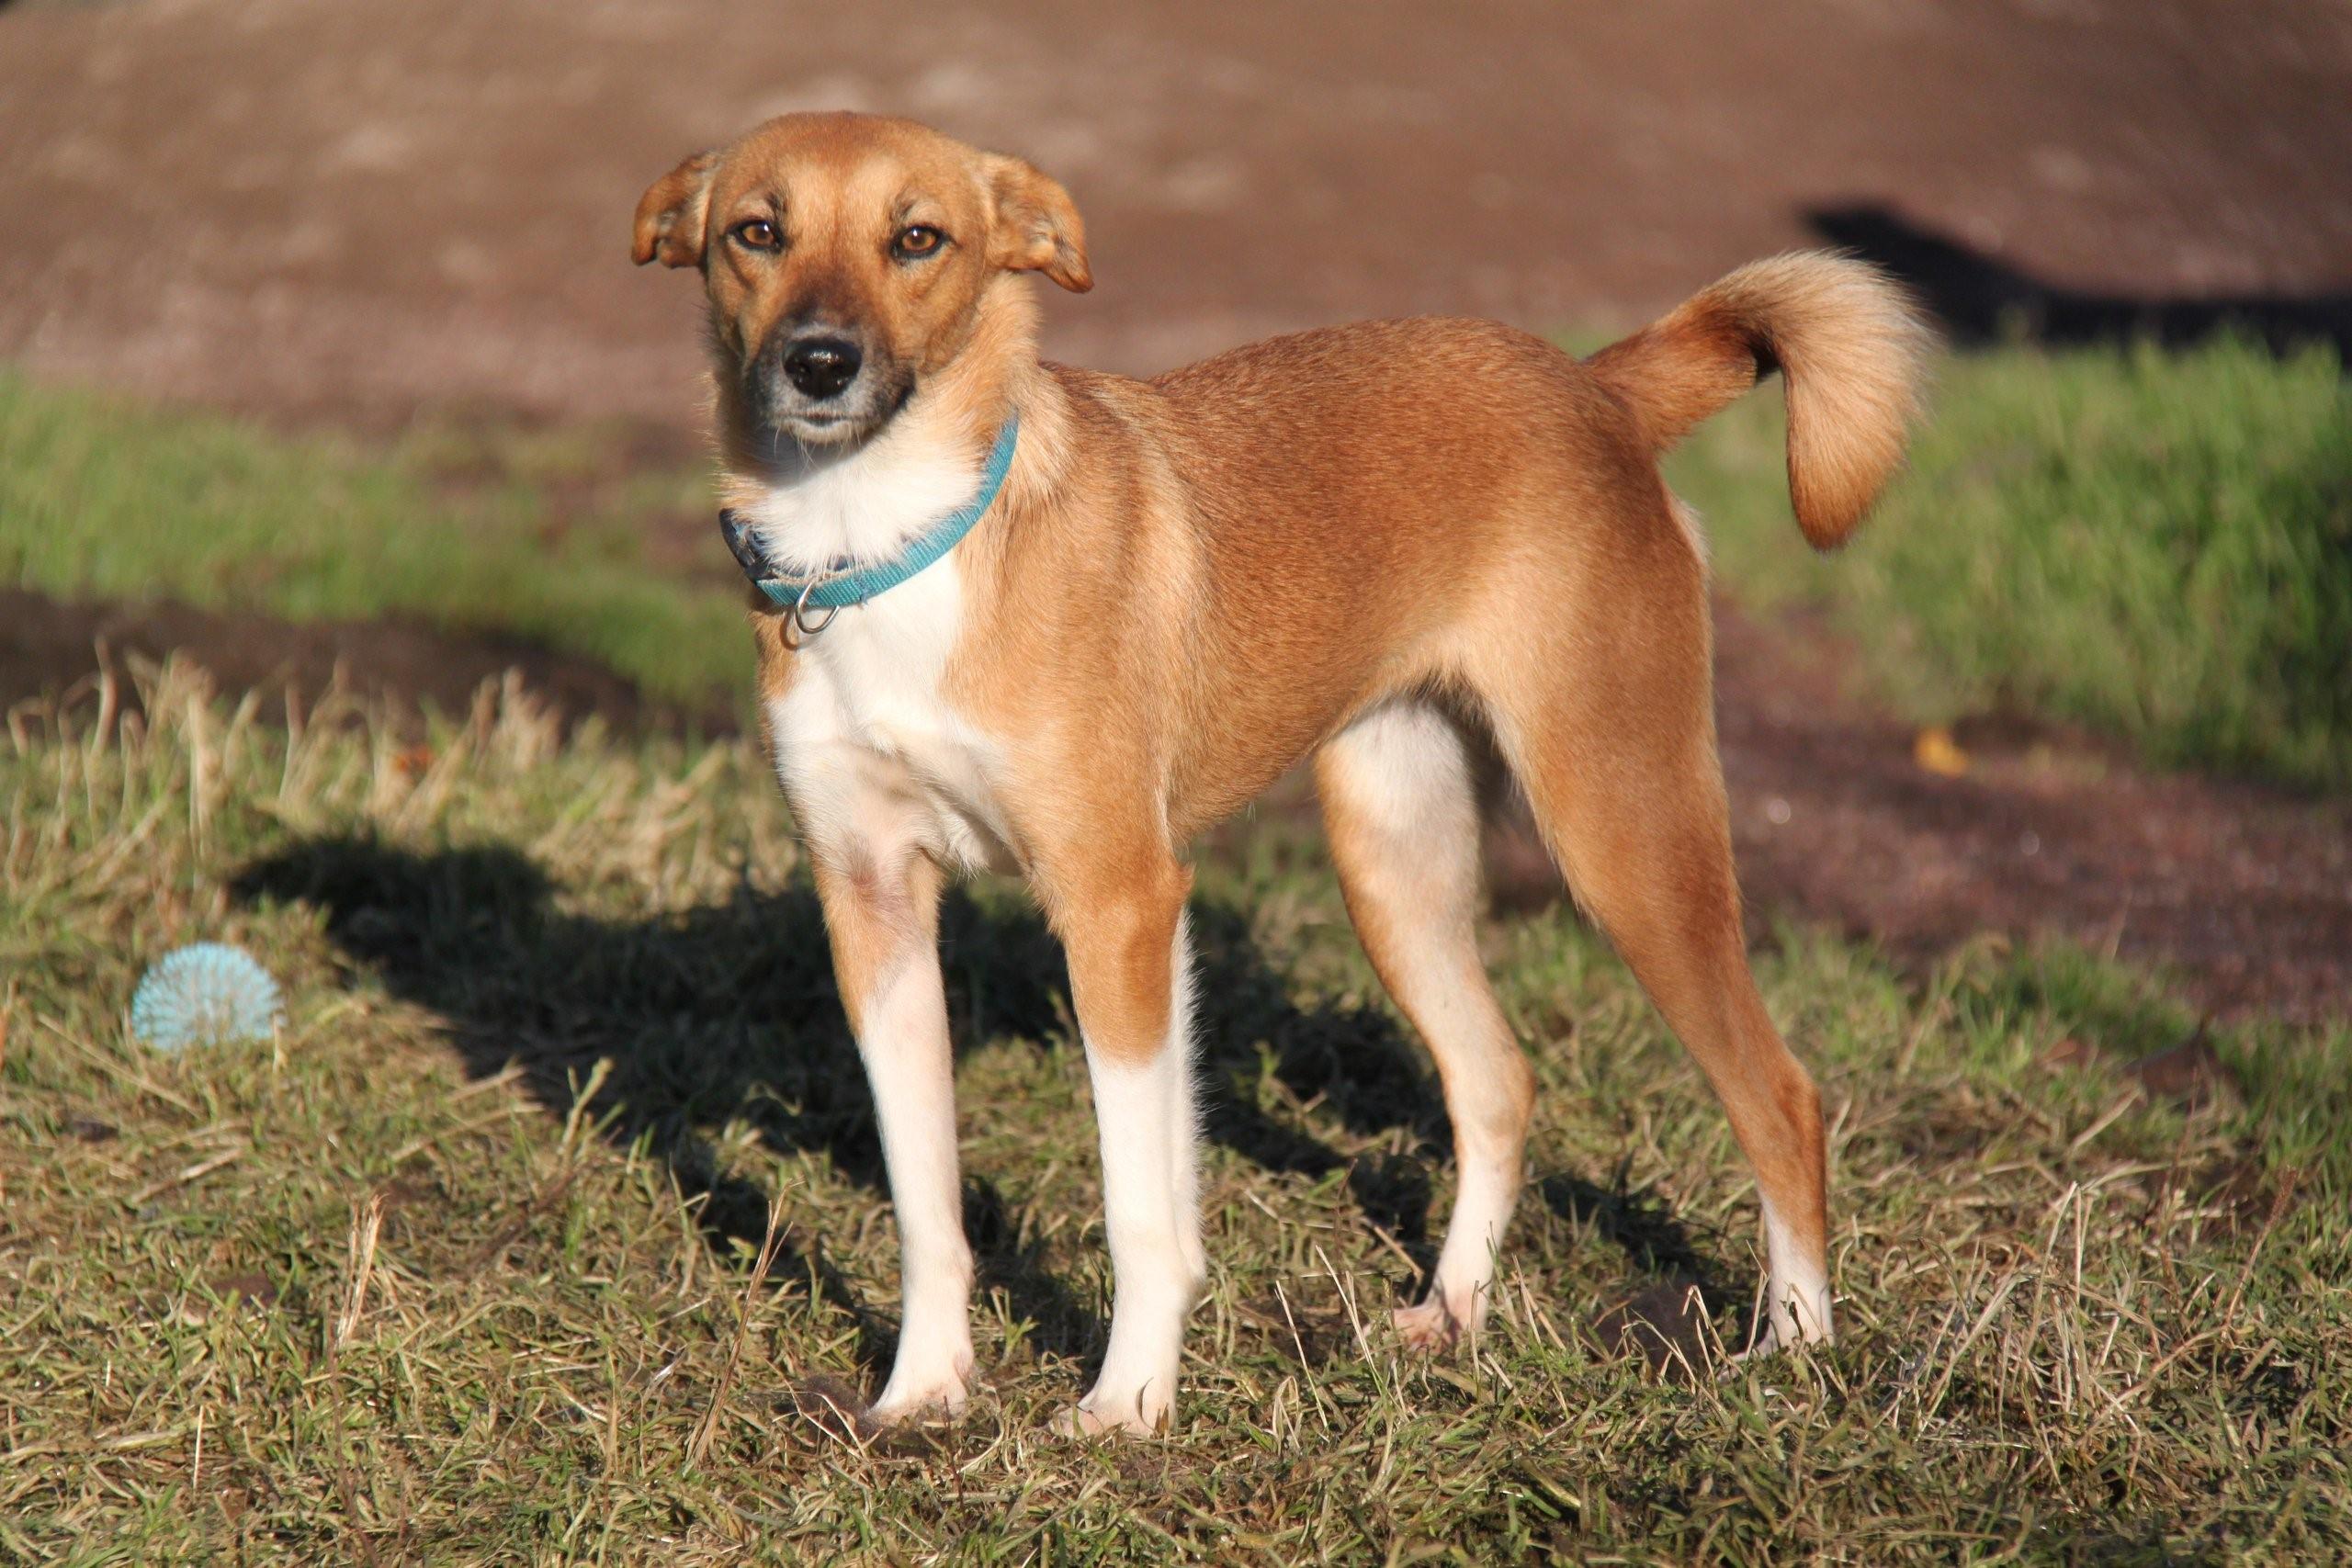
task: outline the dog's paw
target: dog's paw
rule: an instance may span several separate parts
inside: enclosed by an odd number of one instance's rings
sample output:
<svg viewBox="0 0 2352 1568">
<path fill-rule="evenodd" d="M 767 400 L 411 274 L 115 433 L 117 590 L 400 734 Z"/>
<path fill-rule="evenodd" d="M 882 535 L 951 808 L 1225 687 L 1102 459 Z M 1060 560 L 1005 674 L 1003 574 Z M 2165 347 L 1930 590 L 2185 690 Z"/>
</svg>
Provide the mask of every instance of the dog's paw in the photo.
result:
<svg viewBox="0 0 2352 1568">
<path fill-rule="evenodd" d="M 1122 1436 L 1154 1436 L 1163 1429 L 1168 1416 L 1164 1406 L 1148 1414 L 1137 1404 L 1130 1401 L 1105 1413 L 1082 1403 L 1064 1410 L 1050 1422 L 1050 1430 L 1057 1437 L 1070 1438 L 1112 1435 Z"/>
<path fill-rule="evenodd" d="M 966 1366 L 922 1378 L 903 1378 L 895 1373 L 880 1396 L 861 1416 L 859 1426 L 877 1431 L 911 1424 L 959 1419 L 968 1404 L 972 1368 Z"/>
<path fill-rule="evenodd" d="M 1101 1379 L 1077 1404 L 1062 1412 L 1052 1423 L 1052 1430 L 1061 1437 L 1076 1438 L 1107 1434 L 1151 1435 L 1167 1429 L 1172 1419 L 1172 1398 L 1176 1379 L 1171 1371 L 1136 1380 L 1125 1377 Z"/>
<path fill-rule="evenodd" d="M 1417 1349 L 1424 1354 L 1436 1354 L 1462 1344 L 1464 1322 L 1443 1298 L 1433 1291 L 1429 1299 L 1408 1307 L 1398 1307 L 1386 1317 L 1397 1326 L 1397 1337 L 1408 1349 Z"/>
</svg>

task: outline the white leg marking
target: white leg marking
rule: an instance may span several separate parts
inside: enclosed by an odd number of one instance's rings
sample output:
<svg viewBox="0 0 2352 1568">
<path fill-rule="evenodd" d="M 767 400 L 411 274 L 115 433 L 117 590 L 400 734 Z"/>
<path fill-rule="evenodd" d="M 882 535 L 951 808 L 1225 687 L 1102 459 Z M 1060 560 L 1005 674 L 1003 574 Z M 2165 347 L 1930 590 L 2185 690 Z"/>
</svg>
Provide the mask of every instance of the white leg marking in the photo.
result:
<svg viewBox="0 0 2352 1568">
<path fill-rule="evenodd" d="M 1442 1348 L 1481 1327 L 1487 1311 L 1496 1255 L 1521 1187 L 1524 1131 L 1532 1090 L 1532 1070 L 1496 1004 L 1475 942 L 1479 870 L 1476 787 L 1466 746 L 1453 721 L 1427 706 L 1398 705 L 1374 710 L 1329 743 L 1324 784 L 1343 796 L 1351 828 L 1351 898 L 1363 902 L 1357 919 L 1381 929 L 1383 976 L 1424 1037 L 1442 1072 L 1456 1146 L 1459 1191 L 1426 1299 L 1394 1314 L 1400 1337 L 1415 1348 Z"/>
<path fill-rule="evenodd" d="M 1768 1251 L 1767 1325 L 1746 1356 L 1760 1355 L 1798 1343 L 1826 1343 L 1834 1337 L 1829 1285 L 1821 1260 L 1811 1257 L 1767 1198 L 1762 1203 Z"/>
<path fill-rule="evenodd" d="M 1064 1429 L 1083 1433 L 1159 1430 L 1170 1417 L 1179 1373 L 1184 1322 L 1205 1282 L 1205 1259 L 1199 1229 L 1196 1168 L 1197 1111 L 1193 1090 L 1190 1021 L 1193 990 L 1187 926 L 1179 919 L 1168 1036 L 1154 1058 L 1140 1065 L 1109 1060 L 1087 1045 L 1102 1152 L 1106 1224 L 1115 1281 L 1111 1333 L 1103 1365 L 1092 1390 L 1063 1419 Z"/>
<path fill-rule="evenodd" d="M 1401 1338 L 1415 1349 L 1448 1348 L 1465 1334 L 1474 1337 L 1482 1327 L 1490 1303 L 1496 1256 L 1516 1202 L 1521 1180 L 1517 1154 L 1494 1150 L 1478 1154 L 1458 1153 L 1459 1186 L 1454 1207 L 1428 1293 L 1421 1303 L 1396 1310 L 1393 1317 Z"/>
<path fill-rule="evenodd" d="M 886 1424 L 937 1409 L 953 1415 L 963 1407 L 974 1362 L 967 1312 L 974 1265 L 963 1227 L 950 1043 L 937 953 L 911 953 L 883 978 L 881 992 L 867 1009 L 860 1045 L 874 1095 L 903 1256 L 902 1328 L 893 1371 L 870 1416 Z"/>
</svg>

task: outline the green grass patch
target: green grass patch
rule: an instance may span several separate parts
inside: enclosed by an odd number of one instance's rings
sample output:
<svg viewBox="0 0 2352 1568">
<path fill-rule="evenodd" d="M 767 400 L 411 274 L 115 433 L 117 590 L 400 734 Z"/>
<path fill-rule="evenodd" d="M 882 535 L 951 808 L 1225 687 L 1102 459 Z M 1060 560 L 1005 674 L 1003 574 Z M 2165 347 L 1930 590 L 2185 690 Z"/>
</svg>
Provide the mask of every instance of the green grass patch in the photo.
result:
<svg viewBox="0 0 2352 1568">
<path fill-rule="evenodd" d="M 989 884 L 952 899 L 946 927 L 984 1387 L 961 1425 L 866 1444 L 833 1434 L 826 1389 L 876 1386 L 896 1333 L 898 1268 L 867 1099 L 833 992 L 816 907 L 775 790 L 748 746 L 620 745 L 510 709 L 435 734 L 429 753 L 332 710 L 294 736 L 240 721 L 170 671 L 119 739 L 19 718 L 0 769 L 0 1560 L 32 1562 L 1241 1562 L 2327 1560 L 2352 1533 L 2351 1038 L 2254 1027 L 2216 1039 L 2232 1077 L 2201 1106 L 2147 1100 L 2110 1065 L 2181 1041 L 2191 1022 L 2151 980 L 2069 953 L 1975 949 L 1907 979 L 1863 947 L 1790 931 L 1758 957 L 1769 1006 L 1820 1075 L 1830 1111 L 1840 1343 L 1689 1388 L 1600 1351 L 1588 1327 L 1606 1304 L 1657 1281 L 1697 1280 L 1725 1338 L 1738 1336 L 1759 1266 L 1753 1188 L 1705 1086 L 1601 942 L 1563 912 L 1492 928 L 1487 952 L 1544 1087 L 1529 1195 L 1505 1256 L 1497 1323 L 1475 1349 L 1432 1362 L 1401 1356 L 1383 1321 L 1426 1260 L 1452 1182 L 1431 1072 L 1370 976 L 1318 845 L 1273 818 L 1204 866 L 1193 915 L 1202 947 L 1211 1296 L 1195 1316 L 1174 1434 L 1104 1447 L 1045 1435 L 1102 1351 L 1109 1287 L 1086 1078 L 1055 947 L 1019 897 Z M 145 963 L 197 937 L 244 942 L 288 984 L 289 1025 L 275 1043 L 162 1056 L 126 1037 L 126 999 Z M 770 1282 L 749 1287 L 772 1207 L 781 1230 Z M 2048 1065 L 2062 1039 L 2094 1052 L 2090 1066 Z"/>
<path fill-rule="evenodd" d="M 1676 488 L 1703 513 L 1724 583 L 1746 602 L 1829 605 L 1836 625 L 1861 646 L 1871 682 L 1923 723 L 2001 709 L 2083 724 L 2129 739 L 2161 761 L 2257 773 L 2298 784 L 2335 787 L 2352 783 L 2352 395 L 2334 354 L 2315 349 L 2282 360 L 2250 344 L 2222 341 L 2177 355 L 2154 350 L 2004 351 L 1952 359 L 1916 445 L 1912 470 L 1853 547 L 1827 561 L 1809 558 L 1788 519 L 1778 398 L 1755 397 L 1702 430 L 1670 466 Z"/>
<path fill-rule="evenodd" d="M 740 599 L 650 564 L 642 527 L 649 513 L 707 505 L 706 474 L 662 465 L 607 479 L 609 431 L 591 429 L 537 434 L 441 428 L 414 433 L 384 453 L 330 437 L 288 438 L 217 414 L 150 409 L 85 392 L 35 386 L 17 374 L 0 373 L 0 581 L 72 600 L 175 598 L 207 609 L 258 613 L 297 621 L 404 615 L 450 628 L 508 634 L 604 663 L 660 697 L 693 705 L 748 685 Z"/>
</svg>

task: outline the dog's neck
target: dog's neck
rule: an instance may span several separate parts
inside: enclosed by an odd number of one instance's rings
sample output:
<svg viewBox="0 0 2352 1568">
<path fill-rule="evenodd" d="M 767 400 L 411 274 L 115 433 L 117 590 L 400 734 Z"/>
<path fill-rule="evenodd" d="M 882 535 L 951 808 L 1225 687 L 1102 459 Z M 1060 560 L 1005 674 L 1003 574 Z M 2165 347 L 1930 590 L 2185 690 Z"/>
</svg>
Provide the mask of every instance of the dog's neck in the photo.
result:
<svg viewBox="0 0 2352 1568">
<path fill-rule="evenodd" d="M 896 557 L 945 516 L 971 500 L 980 482 L 988 436 L 977 443 L 957 411 L 918 394 L 885 428 L 848 451 L 784 451 L 755 476 L 732 473 L 726 487 L 732 510 L 752 529 L 772 563 L 790 574 L 817 573 L 841 561 L 880 562 Z"/>
<path fill-rule="evenodd" d="M 739 433 L 728 440 L 721 501 L 752 530 L 770 561 L 782 571 L 797 574 L 820 571 L 845 559 L 872 563 L 893 558 L 973 497 L 981 486 L 984 465 L 1006 417 L 1031 412 L 1043 381 L 1035 350 L 1034 310 L 1024 290 L 994 304 L 956 360 L 923 379 L 889 423 L 855 446 L 808 447 L 788 438 L 768 439 Z"/>
</svg>

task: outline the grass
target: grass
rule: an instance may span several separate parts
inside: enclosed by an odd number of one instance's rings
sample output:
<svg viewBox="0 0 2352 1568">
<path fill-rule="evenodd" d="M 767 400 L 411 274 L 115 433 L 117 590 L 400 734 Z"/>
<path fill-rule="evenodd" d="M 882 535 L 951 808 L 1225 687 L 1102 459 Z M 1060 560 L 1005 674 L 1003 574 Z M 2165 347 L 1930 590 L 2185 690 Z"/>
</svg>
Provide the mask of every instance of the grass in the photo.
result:
<svg viewBox="0 0 2352 1568">
<path fill-rule="evenodd" d="M 704 509 L 709 487 L 701 468 L 652 462 L 612 467 L 628 444 L 604 427 L 537 433 L 448 425 L 413 430 L 385 452 L 325 436 L 288 438 L 217 414 L 153 410 L 84 392 L 45 388 L 0 370 L 0 582 L 72 600 L 175 598 L 208 609 L 258 613 L 297 621 L 403 615 L 453 629 L 503 632 L 606 664 L 659 697 L 691 705 L 748 685 L 739 597 L 653 559 L 643 526 L 648 516 Z"/>
<path fill-rule="evenodd" d="M 1788 930 L 1758 954 L 1770 1006 L 1820 1073 L 1831 1111 L 1840 1343 L 1692 1387 L 1600 1348 L 1595 1316 L 1636 1290 L 1695 1280 L 1723 1338 L 1738 1337 L 1758 1270 L 1753 1189 L 1705 1088 L 1599 940 L 1562 913 L 1493 927 L 1487 953 L 1545 1091 L 1495 1328 L 1474 1350 L 1430 1362 L 1400 1357 L 1381 1319 L 1424 1263 L 1450 1180 L 1430 1071 L 1372 983 L 1318 848 L 1272 817 L 1204 865 L 1194 919 L 1204 945 L 1212 1295 L 1195 1317 L 1175 1434 L 1110 1447 L 1044 1436 L 1101 1349 L 1108 1287 L 1085 1077 L 1052 944 L 1017 899 L 991 886 L 955 898 L 946 922 L 985 1388 L 960 1426 L 870 1442 L 844 1433 L 830 1401 L 876 1385 L 893 1337 L 897 1263 L 868 1109 L 781 803 L 748 748 L 572 738 L 495 694 L 420 750 L 388 728 L 329 712 L 289 737 L 164 671 L 119 735 L 20 715 L 0 771 L 0 1560 L 31 1562 L 1450 1561 L 2323 1561 L 2352 1540 L 2352 1038 L 2253 1027 L 2212 1040 L 2227 1070 L 2201 1105 L 2147 1097 L 2119 1066 L 2191 1032 L 2156 983 L 2073 954 L 1977 947 L 1908 978 L 1861 947 Z M 126 997 L 146 962 L 200 936 L 244 942 L 288 983 L 290 1017 L 277 1041 L 163 1057 L 125 1037 Z"/>
<path fill-rule="evenodd" d="M 1747 603 L 1826 604 L 1836 626 L 1864 648 L 1879 693 L 1924 723 L 1997 709 L 2080 724 L 2128 739 L 2160 762 L 2210 766 L 2338 790 L 2352 783 L 2352 391 L 2334 354 L 2317 348 L 2283 361 L 2249 344 L 2223 341 L 2176 355 L 2153 349 L 1989 353 L 1951 361 L 1906 479 L 1853 547 L 1829 561 L 1808 559 L 1788 522 L 1777 399 L 1755 398 L 1702 431 L 1670 469 L 1679 490 L 1704 513 L 1723 579 Z"/>
</svg>

